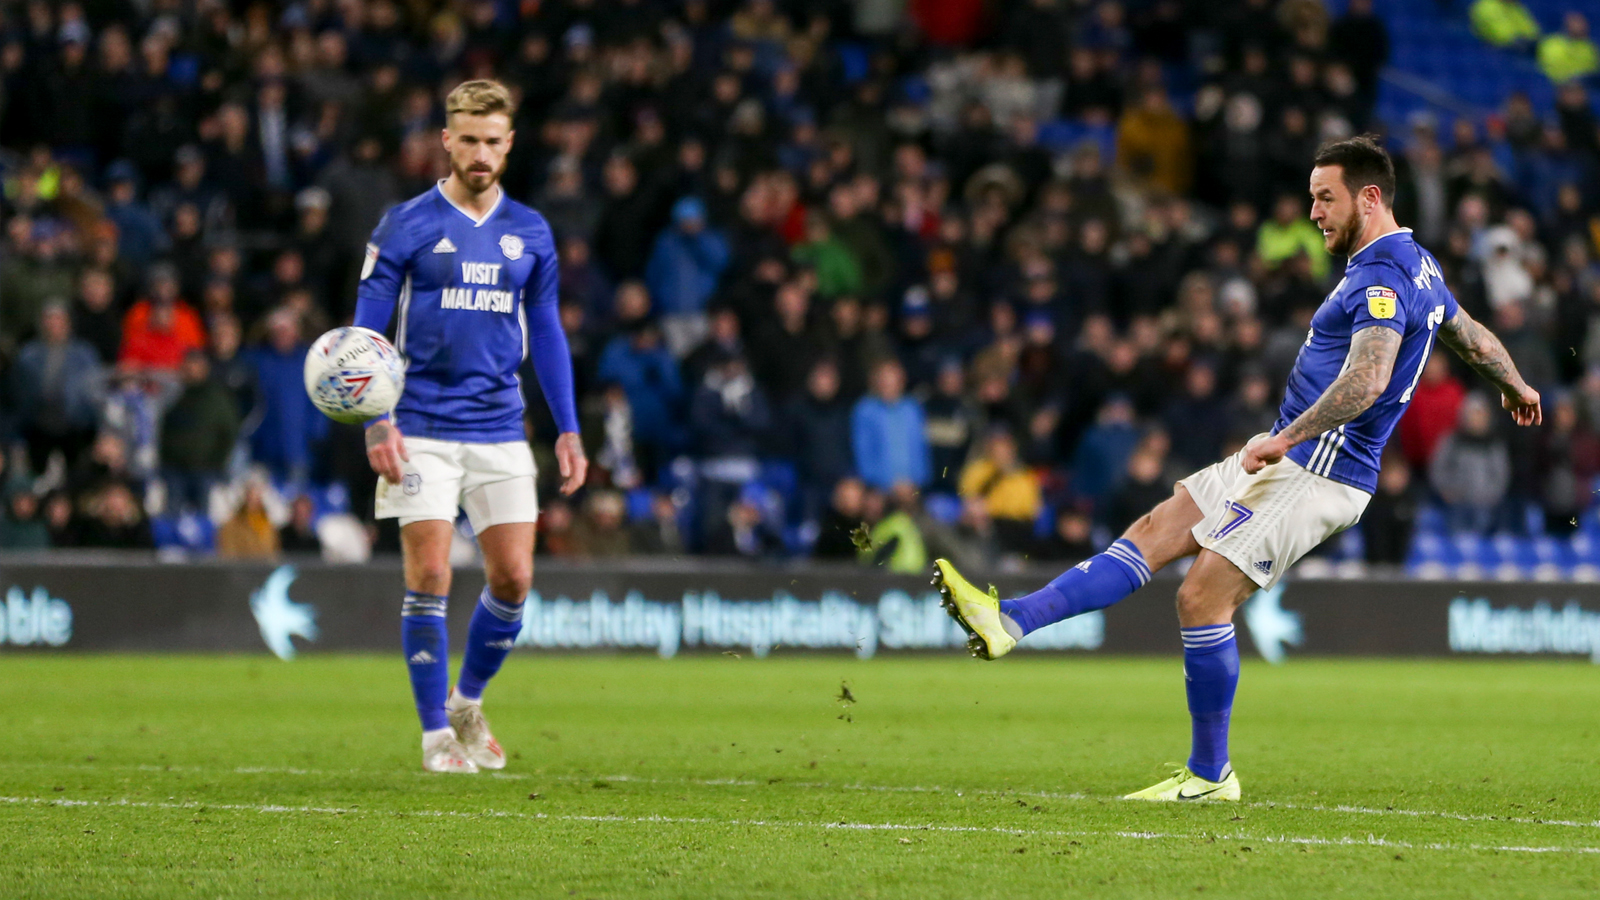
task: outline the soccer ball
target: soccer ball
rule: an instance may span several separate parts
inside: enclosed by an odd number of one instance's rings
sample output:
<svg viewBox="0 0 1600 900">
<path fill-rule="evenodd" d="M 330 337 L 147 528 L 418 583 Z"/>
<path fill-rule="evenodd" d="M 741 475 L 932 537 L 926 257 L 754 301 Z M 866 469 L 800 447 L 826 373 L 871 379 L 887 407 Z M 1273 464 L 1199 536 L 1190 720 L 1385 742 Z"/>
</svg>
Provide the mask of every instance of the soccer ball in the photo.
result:
<svg viewBox="0 0 1600 900">
<path fill-rule="evenodd" d="M 404 388 L 405 362 L 397 350 L 379 332 L 359 327 L 340 327 L 329 331 L 317 339 L 308 352 L 304 367 L 305 388 L 313 404 L 335 422 L 360 423 L 390 412 L 398 402 Z"/>
</svg>

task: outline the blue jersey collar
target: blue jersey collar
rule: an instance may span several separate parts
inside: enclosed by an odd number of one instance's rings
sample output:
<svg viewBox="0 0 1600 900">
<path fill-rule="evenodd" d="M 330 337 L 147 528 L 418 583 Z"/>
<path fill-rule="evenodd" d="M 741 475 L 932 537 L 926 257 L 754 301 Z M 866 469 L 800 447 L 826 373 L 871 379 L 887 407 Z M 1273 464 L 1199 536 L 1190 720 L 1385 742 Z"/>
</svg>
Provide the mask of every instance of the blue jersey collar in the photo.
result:
<svg viewBox="0 0 1600 900">
<path fill-rule="evenodd" d="M 1347 269 L 1354 264 L 1358 255 L 1378 242 L 1390 236 L 1401 234 L 1408 234 L 1412 233 L 1412 229 L 1403 227 L 1379 236 L 1350 254 L 1347 261 Z"/>
<path fill-rule="evenodd" d="M 444 201 L 474 223 L 474 227 L 480 227 L 494 216 L 505 198 L 505 191 L 502 185 L 495 185 L 499 191 L 496 201 L 486 213 L 481 218 L 476 218 L 465 209 L 455 203 L 442 189 L 446 179 L 440 179 L 436 184 L 436 190 Z"/>
</svg>

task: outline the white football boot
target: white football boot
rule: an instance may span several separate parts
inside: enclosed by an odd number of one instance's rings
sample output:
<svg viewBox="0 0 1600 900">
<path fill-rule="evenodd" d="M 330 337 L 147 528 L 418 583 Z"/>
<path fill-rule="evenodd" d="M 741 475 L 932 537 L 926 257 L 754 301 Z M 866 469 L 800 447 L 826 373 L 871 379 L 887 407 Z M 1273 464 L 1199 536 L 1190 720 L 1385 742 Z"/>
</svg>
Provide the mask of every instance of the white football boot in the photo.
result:
<svg viewBox="0 0 1600 900">
<path fill-rule="evenodd" d="M 450 722 L 469 760 L 481 768 L 495 770 L 504 769 L 507 763 L 506 755 L 493 735 L 483 714 L 480 701 L 467 701 L 457 696 L 453 690 L 447 705 Z"/>
<path fill-rule="evenodd" d="M 457 738 L 453 730 L 445 730 L 431 739 L 425 736 L 423 747 L 423 768 L 430 772 L 471 774 L 478 772 L 478 766 L 473 761 L 468 751 Z"/>
</svg>

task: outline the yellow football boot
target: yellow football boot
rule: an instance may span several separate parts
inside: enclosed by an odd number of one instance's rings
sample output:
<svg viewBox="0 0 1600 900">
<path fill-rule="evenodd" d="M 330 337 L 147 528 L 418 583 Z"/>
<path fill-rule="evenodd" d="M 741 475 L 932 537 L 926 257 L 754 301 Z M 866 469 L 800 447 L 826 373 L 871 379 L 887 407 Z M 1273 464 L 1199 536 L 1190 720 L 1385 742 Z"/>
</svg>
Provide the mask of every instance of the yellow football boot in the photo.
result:
<svg viewBox="0 0 1600 900">
<path fill-rule="evenodd" d="M 1169 778 L 1144 790 L 1126 795 L 1122 799 L 1160 801 L 1239 801 L 1241 797 L 1240 781 L 1230 765 L 1226 770 L 1220 782 L 1211 782 L 1195 774 L 1185 766 L 1179 769 Z"/>
<path fill-rule="evenodd" d="M 993 587 L 985 594 L 965 579 L 947 559 L 935 559 L 933 583 L 942 595 L 941 605 L 969 636 L 967 643 L 968 650 L 974 657 L 991 660 L 1004 656 L 1016 646 L 1018 639 L 1006 630 L 999 606 L 998 592 Z"/>
</svg>

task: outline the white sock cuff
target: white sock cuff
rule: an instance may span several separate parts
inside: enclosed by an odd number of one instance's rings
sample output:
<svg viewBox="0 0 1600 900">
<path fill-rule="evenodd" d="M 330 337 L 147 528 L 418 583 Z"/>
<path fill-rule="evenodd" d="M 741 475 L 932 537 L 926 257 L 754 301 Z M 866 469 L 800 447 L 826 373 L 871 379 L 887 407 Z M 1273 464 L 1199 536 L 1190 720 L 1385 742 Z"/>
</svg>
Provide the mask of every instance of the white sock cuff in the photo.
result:
<svg viewBox="0 0 1600 900">
<path fill-rule="evenodd" d="M 1230 624 L 1181 628 L 1180 631 L 1185 649 L 1206 649 L 1217 646 L 1235 638 L 1235 626 Z"/>
</svg>

